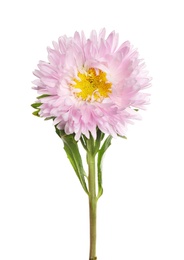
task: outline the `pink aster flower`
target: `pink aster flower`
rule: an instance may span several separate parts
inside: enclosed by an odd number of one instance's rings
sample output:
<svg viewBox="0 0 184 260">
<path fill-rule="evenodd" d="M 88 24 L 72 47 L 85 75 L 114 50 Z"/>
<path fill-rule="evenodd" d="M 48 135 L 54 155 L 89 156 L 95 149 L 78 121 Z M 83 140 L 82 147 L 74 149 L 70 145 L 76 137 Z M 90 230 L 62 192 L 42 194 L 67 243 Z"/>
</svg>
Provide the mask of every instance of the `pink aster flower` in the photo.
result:
<svg viewBox="0 0 184 260">
<path fill-rule="evenodd" d="M 34 74 L 38 79 L 34 81 L 35 88 L 41 96 L 38 102 L 40 102 L 39 111 L 39 115 L 44 118 L 54 118 L 54 123 L 58 129 L 64 130 L 67 135 L 74 133 L 76 141 L 80 139 L 81 135 L 85 135 L 88 139 L 90 134 L 96 139 L 96 130 L 98 127 L 102 132 L 112 136 L 121 135 L 125 135 L 127 124 L 132 123 L 132 119 L 139 119 L 138 113 L 134 109 L 144 109 L 148 102 L 148 94 L 141 91 L 150 86 L 150 79 L 147 74 L 143 60 L 139 59 L 137 50 L 134 49 L 128 41 L 123 43 L 118 48 L 118 35 L 114 31 L 107 36 L 104 28 L 98 35 L 96 31 L 92 31 L 88 40 L 83 33 L 75 32 L 74 37 L 61 36 L 57 42 L 53 42 L 53 48 L 48 47 L 48 62 L 40 61 L 38 65 L 38 70 L 34 70 Z"/>
<path fill-rule="evenodd" d="M 37 101 L 31 106 L 37 110 L 32 114 L 40 116 L 46 119 L 53 119 L 56 132 L 63 141 L 66 154 L 84 190 L 89 197 L 90 241 L 89 260 L 97 260 L 96 251 L 96 234 L 97 202 L 103 192 L 102 181 L 102 165 L 103 157 L 106 151 L 111 144 L 111 139 L 118 135 L 125 136 L 127 124 L 132 123 L 134 119 L 140 118 L 136 110 L 145 108 L 149 101 L 148 98 L 149 94 L 144 92 L 144 89 L 150 86 L 150 79 L 147 74 L 143 60 L 139 59 L 137 50 L 132 47 L 129 42 L 125 42 L 118 47 L 118 35 L 114 32 L 105 38 L 105 28 L 97 35 L 96 31 L 92 31 L 89 39 L 86 38 L 83 32 L 80 35 L 77 31 L 73 37 L 64 36 L 59 38 L 58 42 L 53 42 L 53 48 L 48 48 L 48 62 L 40 61 L 38 65 L 38 70 L 34 70 L 34 74 L 38 79 L 34 81 L 35 87 L 39 94 Z M 84 168 L 78 145 L 79 139 L 86 152 L 88 171 L 86 172 Z M 104 141 L 105 133 L 107 136 Z"/>
</svg>

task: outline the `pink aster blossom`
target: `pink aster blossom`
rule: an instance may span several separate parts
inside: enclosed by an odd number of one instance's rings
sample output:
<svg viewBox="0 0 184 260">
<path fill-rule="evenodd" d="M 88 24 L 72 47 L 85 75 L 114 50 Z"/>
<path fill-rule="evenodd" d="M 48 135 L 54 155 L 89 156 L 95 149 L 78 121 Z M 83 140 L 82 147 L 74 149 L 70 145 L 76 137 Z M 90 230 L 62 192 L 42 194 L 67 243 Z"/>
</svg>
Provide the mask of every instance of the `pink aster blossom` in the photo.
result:
<svg viewBox="0 0 184 260">
<path fill-rule="evenodd" d="M 37 101 L 41 103 L 39 110 L 39 115 L 44 118 L 48 118 L 52 117 L 57 128 L 65 131 L 66 135 L 75 133 L 75 139 L 79 140 L 82 134 L 89 138 L 90 132 L 95 139 L 96 137 L 96 129 L 99 128 L 102 132 L 110 135 L 114 137 L 118 135 L 125 136 L 127 124 L 132 123 L 132 120 L 140 118 L 135 109 L 144 109 L 149 101 L 148 96 L 150 95 L 141 91 L 150 86 L 150 79 L 147 74 L 143 60 L 139 59 L 137 50 L 132 47 L 128 41 L 123 43 L 118 48 L 118 35 L 114 31 L 107 36 L 104 28 L 98 35 L 96 31 L 92 31 L 88 40 L 83 33 L 75 32 L 74 37 L 61 36 L 57 42 L 53 42 L 53 48 L 48 47 L 48 62 L 40 61 L 38 65 L 38 70 L 34 70 L 34 75 L 38 78 L 33 82 L 39 95 L 44 96 Z"/>
</svg>

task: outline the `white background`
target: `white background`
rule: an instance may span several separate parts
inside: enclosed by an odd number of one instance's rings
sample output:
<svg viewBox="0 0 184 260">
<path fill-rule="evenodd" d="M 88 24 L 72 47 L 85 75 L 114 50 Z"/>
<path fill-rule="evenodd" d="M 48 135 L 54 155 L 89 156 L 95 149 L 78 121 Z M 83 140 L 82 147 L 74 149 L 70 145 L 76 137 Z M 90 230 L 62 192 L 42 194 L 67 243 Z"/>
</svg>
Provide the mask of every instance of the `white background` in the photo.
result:
<svg viewBox="0 0 184 260">
<path fill-rule="evenodd" d="M 0 260 L 69 260 L 73 259 L 88 260 L 88 201 L 65 155 L 62 143 L 55 133 L 51 121 L 46 121 L 32 116 L 30 104 L 35 101 L 36 92 L 31 89 L 31 81 L 35 79 L 32 72 L 36 67 L 39 60 L 46 60 L 47 56 L 46 48 L 61 35 L 66 34 L 71 37 L 74 32 L 84 30 L 88 36 L 92 28 L 98 30 L 105 26 L 109 34 L 114 29 L 120 34 L 120 42 L 128 40 L 139 49 L 141 58 L 144 58 L 153 80 L 151 90 L 151 104 L 146 112 L 142 112 L 143 120 L 130 127 L 127 135 L 128 140 L 119 139 L 114 140 L 105 157 L 103 177 L 104 193 L 99 202 L 98 213 L 98 260 L 176 260 L 184 260 L 184 168 L 183 164 L 184 144 L 183 107 L 184 94 L 183 87 L 184 64 L 183 13 L 182 0 L 166 1 L 131 0 L 127 1 L 102 1 L 98 0 L 88 1 L 58 1 L 54 0 L 40 1 L 1 1 L 0 8 L 0 112 L 1 117 L 0 138 L 0 255 Z"/>
</svg>

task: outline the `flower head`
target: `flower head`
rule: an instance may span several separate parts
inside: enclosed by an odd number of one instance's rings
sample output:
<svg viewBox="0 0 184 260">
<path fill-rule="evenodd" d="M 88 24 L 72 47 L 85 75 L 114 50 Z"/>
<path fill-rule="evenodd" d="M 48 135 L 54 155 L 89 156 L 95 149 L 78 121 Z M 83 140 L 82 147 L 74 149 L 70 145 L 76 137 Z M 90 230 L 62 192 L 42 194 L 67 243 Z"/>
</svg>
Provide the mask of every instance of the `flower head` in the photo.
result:
<svg viewBox="0 0 184 260">
<path fill-rule="evenodd" d="M 92 31 L 88 40 L 83 33 L 75 32 L 74 37 L 61 36 L 57 42 L 53 42 L 53 48 L 48 48 L 48 62 L 40 61 L 38 65 L 39 69 L 34 71 L 34 74 L 38 79 L 34 81 L 35 88 L 40 95 L 39 100 L 39 116 L 46 118 L 54 118 L 54 123 L 58 129 L 64 130 L 66 134 L 75 134 L 75 139 L 78 140 L 82 134 L 89 138 L 90 132 L 95 139 L 97 127 L 103 132 L 113 136 L 120 135 L 124 135 L 126 130 L 126 125 L 139 117 L 135 109 L 143 109 L 148 102 L 148 94 L 141 91 L 150 85 L 150 79 L 147 75 L 143 61 L 138 58 L 138 52 L 131 46 L 129 42 L 125 42 L 118 47 L 118 36 L 114 31 L 107 37 L 105 37 L 105 28 L 97 35 L 96 31 Z"/>
</svg>

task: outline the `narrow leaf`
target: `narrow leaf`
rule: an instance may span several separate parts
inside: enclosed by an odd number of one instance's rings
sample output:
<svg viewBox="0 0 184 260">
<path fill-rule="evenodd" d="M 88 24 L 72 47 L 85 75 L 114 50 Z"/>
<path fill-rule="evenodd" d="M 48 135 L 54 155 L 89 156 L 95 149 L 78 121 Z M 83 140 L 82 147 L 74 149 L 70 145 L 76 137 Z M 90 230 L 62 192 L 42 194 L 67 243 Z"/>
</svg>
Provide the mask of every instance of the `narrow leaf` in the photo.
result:
<svg viewBox="0 0 184 260">
<path fill-rule="evenodd" d="M 105 135 L 99 128 L 97 131 L 97 137 L 95 141 L 95 147 L 94 154 L 96 155 L 99 150 L 101 142 L 103 139 Z"/>
<path fill-rule="evenodd" d="M 76 140 L 75 142 L 74 136 L 73 134 L 69 135 L 65 135 L 67 134 L 63 131 L 65 130 L 59 130 L 56 126 L 56 132 L 63 141 L 64 143 L 64 149 L 71 164 L 84 190 L 87 194 L 89 193 L 87 187 L 86 183 L 85 178 L 86 175 L 84 170 L 80 153 L 78 148 L 78 144 Z"/>
<path fill-rule="evenodd" d="M 108 136 L 104 142 L 101 148 L 98 153 L 97 165 L 98 175 L 98 194 L 97 198 L 98 198 L 102 195 L 103 191 L 102 182 L 102 165 L 103 157 L 106 151 L 111 144 L 112 136 Z"/>
</svg>

